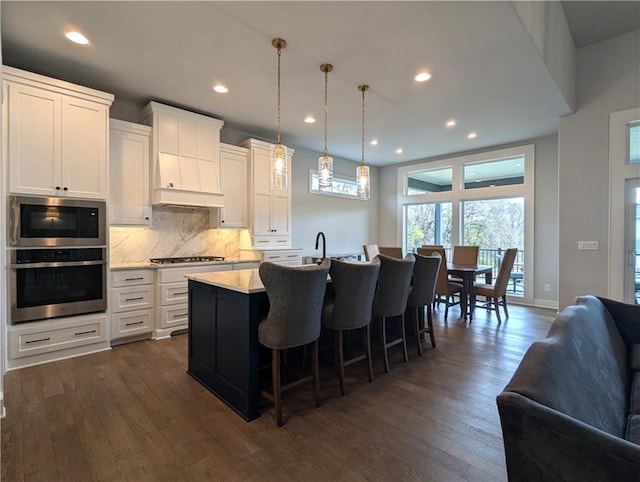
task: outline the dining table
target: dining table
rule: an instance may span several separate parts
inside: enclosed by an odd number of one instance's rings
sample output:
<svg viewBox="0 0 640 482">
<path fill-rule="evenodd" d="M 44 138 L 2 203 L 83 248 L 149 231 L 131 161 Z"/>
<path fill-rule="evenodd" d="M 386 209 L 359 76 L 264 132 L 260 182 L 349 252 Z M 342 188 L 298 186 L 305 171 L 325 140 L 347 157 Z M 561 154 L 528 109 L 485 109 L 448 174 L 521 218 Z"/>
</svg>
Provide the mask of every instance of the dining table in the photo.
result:
<svg viewBox="0 0 640 482">
<path fill-rule="evenodd" d="M 462 280 L 463 287 L 460 298 L 461 313 L 464 320 L 466 320 L 468 315 L 470 321 L 473 319 L 474 301 L 472 294 L 475 280 L 478 275 L 484 275 L 486 284 L 492 284 L 492 278 L 493 266 L 489 265 L 474 265 L 458 264 L 450 262 L 447 265 L 448 275 Z"/>
</svg>

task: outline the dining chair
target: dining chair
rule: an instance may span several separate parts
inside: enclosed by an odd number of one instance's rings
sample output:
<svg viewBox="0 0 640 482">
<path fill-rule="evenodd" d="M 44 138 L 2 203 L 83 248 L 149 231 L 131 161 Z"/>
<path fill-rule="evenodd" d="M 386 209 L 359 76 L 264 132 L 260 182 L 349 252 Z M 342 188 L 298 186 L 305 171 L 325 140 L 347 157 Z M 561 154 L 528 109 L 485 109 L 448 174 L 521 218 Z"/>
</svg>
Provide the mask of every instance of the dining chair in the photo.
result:
<svg viewBox="0 0 640 482">
<path fill-rule="evenodd" d="M 365 255 L 365 259 L 366 261 L 370 261 L 374 258 L 379 254 L 379 249 L 377 244 L 371 244 L 369 245 L 363 245 L 363 250 Z"/>
<path fill-rule="evenodd" d="M 405 259 L 398 259 L 385 255 L 379 254 L 380 268 L 377 286 L 373 301 L 372 316 L 374 320 L 380 320 L 381 343 L 383 351 L 385 372 L 389 372 L 389 364 L 388 349 L 396 345 L 402 345 L 404 361 L 408 361 L 404 316 L 407 304 L 415 258 L 411 253 Z M 400 336 L 390 341 L 387 340 L 387 322 L 389 318 L 399 318 Z"/>
<path fill-rule="evenodd" d="M 413 310 L 414 329 L 416 340 L 418 354 L 421 356 L 423 352 L 422 347 L 422 335 L 429 332 L 432 348 L 436 347 L 435 337 L 433 328 L 432 307 L 435 297 L 435 287 L 441 261 L 441 256 L 424 256 L 416 253 L 414 267 L 412 284 L 408 299 L 407 306 Z M 426 308 L 427 316 L 425 321 L 425 310 Z"/>
<path fill-rule="evenodd" d="M 323 311 L 322 327 L 335 331 L 335 344 L 334 342 L 336 364 L 341 394 L 345 394 L 345 381 L 344 368 L 362 360 L 367 360 L 369 381 L 373 381 L 373 372 L 371 352 L 370 330 L 373 301 L 380 268 L 380 258 L 375 258 L 369 263 L 352 263 L 333 260 L 331 265 L 330 272 L 334 294 L 333 302 L 327 304 Z M 364 328 L 364 353 L 344 361 L 344 349 L 343 332 Z"/>
<path fill-rule="evenodd" d="M 444 319 L 448 320 L 448 311 L 450 306 L 454 306 L 460 304 L 460 298 L 456 303 L 453 295 L 458 294 L 459 298 L 462 296 L 463 284 L 451 281 L 450 282 L 448 275 L 446 253 L 443 247 L 429 247 L 427 248 L 418 248 L 418 254 L 426 256 L 430 256 L 436 253 L 441 257 L 441 261 L 435 289 L 436 298 L 434 304 L 443 301 L 442 297 L 444 296 L 445 308 L 445 312 Z"/>
<path fill-rule="evenodd" d="M 453 248 L 452 261 L 454 264 L 471 265 L 477 265 L 479 249 L 479 246 L 455 245 Z"/>
<path fill-rule="evenodd" d="M 379 246 L 378 249 L 379 250 L 379 254 L 381 254 L 392 257 L 398 259 L 402 259 L 403 257 L 402 247 L 384 246 Z"/>
<path fill-rule="evenodd" d="M 506 290 L 517 252 L 517 248 L 510 248 L 506 250 L 495 281 L 493 285 L 477 283 L 474 284 L 472 294 L 472 306 L 475 306 L 476 295 L 483 296 L 487 299 L 486 309 L 495 311 L 500 324 L 501 320 L 499 306 L 503 306 L 505 317 L 508 318 L 508 312 L 506 294 Z"/>
<path fill-rule="evenodd" d="M 320 265 L 284 266 L 269 262 L 262 262 L 259 267 L 259 275 L 265 288 L 269 301 L 269 310 L 266 318 L 258 325 L 258 337 L 260 344 L 272 350 L 272 393 L 263 390 L 262 395 L 274 403 L 275 417 L 278 426 L 284 425 L 282 406 L 282 393 L 305 382 L 313 382 L 316 407 L 320 405 L 318 355 L 318 340 L 321 329 L 321 319 L 328 274 L 331 262 L 327 257 Z M 286 385 L 282 385 L 281 374 L 281 351 L 291 348 L 309 345 L 313 343 L 312 356 L 312 375 L 302 376 Z"/>
</svg>

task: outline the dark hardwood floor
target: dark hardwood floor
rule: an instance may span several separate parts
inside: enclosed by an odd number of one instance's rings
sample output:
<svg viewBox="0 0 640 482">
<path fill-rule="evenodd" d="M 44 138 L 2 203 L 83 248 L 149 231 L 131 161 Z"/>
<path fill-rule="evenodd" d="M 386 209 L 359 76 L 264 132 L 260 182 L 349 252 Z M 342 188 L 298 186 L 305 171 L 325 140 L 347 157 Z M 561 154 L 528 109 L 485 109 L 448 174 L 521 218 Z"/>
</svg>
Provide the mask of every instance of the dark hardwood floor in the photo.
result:
<svg viewBox="0 0 640 482">
<path fill-rule="evenodd" d="M 187 335 L 159 341 L 144 341 L 118 346 L 109 351 L 12 371 L 4 376 L 7 416 L 2 421 L 2 481 L 32 481 L 255 480 L 297 481 L 360 480 L 506 480 L 502 439 L 495 397 L 507 383 L 529 344 L 544 337 L 556 312 L 510 305 L 509 319 L 498 324 L 494 314 L 479 309 L 472 324 L 461 322 L 457 306 L 451 309 L 448 322 L 443 322 L 443 307 L 435 311 L 436 349 L 425 343 L 425 354 L 419 358 L 409 332 L 409 362 L 404 363 L 398 350 L 392 352 L 390 374 L 383 373 L 381 353 L 374 353 L 375 380 L 369 384 L 364 363 L 347 368 L 347 396 L 340 396 L 337 378 L 331 366 L 323 366 L 321 390 L 323 406 L 315 409 L 311 384 L 286 393 L 283 403 L 288 420 L 284 428 L 277 428 L 271 415 L 265 412 L 257 421 L 246 423 L 186 374 Z"/>
</svg>

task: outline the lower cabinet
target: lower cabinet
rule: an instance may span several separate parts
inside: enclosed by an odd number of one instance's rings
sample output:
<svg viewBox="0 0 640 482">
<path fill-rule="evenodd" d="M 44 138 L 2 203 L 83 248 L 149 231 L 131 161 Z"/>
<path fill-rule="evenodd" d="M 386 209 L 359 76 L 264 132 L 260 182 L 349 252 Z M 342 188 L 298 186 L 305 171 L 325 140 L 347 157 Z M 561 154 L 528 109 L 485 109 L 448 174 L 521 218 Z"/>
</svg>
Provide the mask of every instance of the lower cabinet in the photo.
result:
<svg viewBox="0 0 640 482">
<path fill-rule="evenodd" d="M 16 368 L 55 360 L 102 350 L 109 348 L 108 336 L 107 317 L 106 313 L 100 313 L 26 323 L 11 326 L 7 329 L 9 368 Z"/>
<path fill-rule="evenodd" d="M 293 266 L 302 264 L 301 248 L 273 249 L 259 249 L 255 248 L 253 249 L 240 249 L 241 258 L 245 258 L 258 259 L 283 265 Z"/>
<path fill-rule="evenodd" d="M 117 344 L 127 338 L 134 337 L 138 338 L 148 337 L 154 327 L 154 290 L 155 274 L 153 269 L 137 269 L 133 270 L 124 270 L 112 271 L 110 275 L 110 287 L 111 340 Z"/>
</svg>

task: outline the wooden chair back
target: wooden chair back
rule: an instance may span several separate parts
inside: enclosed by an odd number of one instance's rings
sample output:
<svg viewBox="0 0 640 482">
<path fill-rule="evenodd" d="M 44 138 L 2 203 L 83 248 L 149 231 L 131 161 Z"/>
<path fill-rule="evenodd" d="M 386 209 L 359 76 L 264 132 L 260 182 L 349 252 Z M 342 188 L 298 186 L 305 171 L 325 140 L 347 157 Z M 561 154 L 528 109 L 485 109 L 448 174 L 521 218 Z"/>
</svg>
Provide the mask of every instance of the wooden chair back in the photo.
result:
<svg viewBox="0 0 640 482">
<path fill-rule="evenodd" d="M 508 248 L 505 252 L 494 286 L 495 297 L 505 296 L 509 279 L 517 253 L 517 248 Z"/>
<path fill-rule="evenodd" d="M 478 256 L 479 250 L 479 246 L 457 245 L 453 247 L 453 254 L 452 256 L 454 264 L 469 265 L 477 265 Z"/>
<path fill-rule="evenodd" d="M 400 247 L 380 246 L 378 247 L 379 253 L 380 254 L 381 254 L 392 257 L 398 259 L 403 259 L 403 255 L 402 248 Z"/>
<path fill-rule="evenodd" d="M 363 249 L 365 256 L 366 261 L 370 261 L 374 258 L 379 254 L 379 250 L 377 244 L 372 244 L 368 245 L 363 245 Z"/>
</svg>

